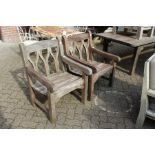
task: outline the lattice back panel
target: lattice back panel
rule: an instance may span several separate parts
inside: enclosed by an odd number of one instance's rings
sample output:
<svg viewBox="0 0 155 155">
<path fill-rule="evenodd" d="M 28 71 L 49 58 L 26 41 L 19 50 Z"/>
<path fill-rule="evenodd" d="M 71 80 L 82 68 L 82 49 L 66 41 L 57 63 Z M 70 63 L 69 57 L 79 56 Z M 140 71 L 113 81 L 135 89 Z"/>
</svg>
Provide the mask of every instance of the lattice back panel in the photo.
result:
<svg viewBox="0 0 155 155">
<path fill-rule="evenodd" d="M 90 44 L 90 34 L 86 33 L 79 33 L 81 34 L 77 34 L 73 35 L 67 37 L 69 38 L 64 39 L 66 40 L 66 50 L 67 54 L 79 59 L 82 60 L 88 61 L 90 58 L 89 48 Z"/>
<path fill-rule="evenodd" d="M 48 76 L 48 75 L 53 73 L 55 72 L 59 72 L 60 70 L 58 57 L 59 55 L 59 51 L 58 47 L 49 48 L 49 47 L 46 49 L 41 50 L 37 51 L 34 51 L 27 54 L 28 61 L 31 66 L 38 72 L 42 72 L 44 74 Z"/>
<path fill-rule="evenodd" d="M 89 45 L 88 40 L 83 40 L 78 42 L 74 41 L 70 41 L 68 44 L 68 54 L 72 55 L 72 56 L 77 58 L 81 60 L 85 60 L 88 61 L 89 59 L 89 50 L 88 52 Z"/>
<path fill-rule="evenodd" d="M 60 72 L 62 69 L 62 64 L 60 63 L 60 59 L 58 41 L 56 40 L 50 40 L 46 41 L 40 41 L 32 45 L 26 46 L 25 47 L 23 53 L 24 60 L 25 64 L 26 67 L 30 66 L 34 68 L 35 71 L 42 73 L 47 76 L 53 73 Z"/>
</svg>

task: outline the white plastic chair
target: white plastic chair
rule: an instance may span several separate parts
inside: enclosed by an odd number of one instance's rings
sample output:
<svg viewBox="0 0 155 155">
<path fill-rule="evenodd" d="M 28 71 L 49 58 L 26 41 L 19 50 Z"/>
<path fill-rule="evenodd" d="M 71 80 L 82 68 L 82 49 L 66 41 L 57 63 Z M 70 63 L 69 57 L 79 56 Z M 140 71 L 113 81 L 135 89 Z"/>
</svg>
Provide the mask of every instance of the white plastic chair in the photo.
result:
<svg viewBox="0 0 155 155">
<path fill-rule="evenodd" d="M 35 37 L 31 31 L 31 30 L 30 28 L 28 32 L 27 33 L 25 29 L 20 26 L 19 27 L 18 25 L 17 30 L 19 34 L 20 40 L 22 42 L 29 40 L 36 40 L 37 42 L 38 38 L 36 37 Z"/>
<path fill-rule="evenodd" d="M 140 128 L 142 127 L 146 117 L 148 117 L 155 120 L 155 103 L 153 103 L 149 102 L 149 97 L 151 97 L 155 98 L 155 54 L 151 56 L 145 63 L 144 74 L 142 90 L 141 100 L 141 104 L 139 113 L 136 124 L 136 128 Z"/>
</svg>

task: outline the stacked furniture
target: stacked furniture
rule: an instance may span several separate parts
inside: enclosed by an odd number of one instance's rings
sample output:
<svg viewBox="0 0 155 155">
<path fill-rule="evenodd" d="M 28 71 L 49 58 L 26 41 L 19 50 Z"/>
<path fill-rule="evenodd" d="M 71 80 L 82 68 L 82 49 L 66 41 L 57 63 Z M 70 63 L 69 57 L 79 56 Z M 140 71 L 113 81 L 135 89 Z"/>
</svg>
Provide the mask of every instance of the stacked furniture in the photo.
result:
<svg viewBox="0 0 155 155">
<path fill-rule="evenodd" d="M 122 26 L 121 28 L 121 32 L 123 30 L 124 33 L 130 33 L 128 32 L 133 33 L 135 33 L 136 39 L 141 40 L 139 39 L 144 39 L 144 37 L 155 37 L 155 28 L 152 26 L 146 26 L 148 27 L 144 26 L 139 27 L 141 26 Z M 118 27 L 114 26 L 113 29 L 113 33 L 117 34 L 115 33 L 120 33 L 120 31 Z"/>
</svg>

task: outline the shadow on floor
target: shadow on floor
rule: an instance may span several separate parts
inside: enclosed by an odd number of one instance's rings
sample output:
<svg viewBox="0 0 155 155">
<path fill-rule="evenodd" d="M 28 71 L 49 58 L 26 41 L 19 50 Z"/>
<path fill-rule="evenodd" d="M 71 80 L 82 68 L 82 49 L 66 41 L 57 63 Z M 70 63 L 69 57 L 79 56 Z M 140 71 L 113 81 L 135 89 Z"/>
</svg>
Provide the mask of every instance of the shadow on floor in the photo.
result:
<svg viewBox="0 0 155 155">
<path fill-rule="evenodd" d="M 140 83 L 136 85 L 122 81 L 119 79 L 115 78 L 114 81 L 114 85 L 112 88 L 108 87 L 108 83 L 104 80 L 100 78 L 97 82 L 95 86 L 95 94 L 97 97 L 95 103 L 91 109 L 87 111 L 87 114 L 83 114 L 88 118 L 89 118 L 92 128 L 102 128 L 100 129 L 108 128 L 112 128 L 117 129 L 115 128 L 122 129 L 124 128 L 129 129 L 134 129 L 137 118 L 139 111 L 140 106 L 141 90 L 141 85 Z M 147 129 L 151 128 L 155 128 L 155 121 L 149 120 L 151 119 L 146 119 L 143 128 L 147 128 Z"/>
<path fill-rule="evenodd" d="M 27 85 L 27 81 L 25 72 L 24 67 L 21 67 L 21 68 L 14 71 L 11 71 L 11 74 L 15 80 L 18 84 L 20 88 L 23 92 L 25 96 L 26 96 L 30 103 L 29 91 Z"/>
</svg>

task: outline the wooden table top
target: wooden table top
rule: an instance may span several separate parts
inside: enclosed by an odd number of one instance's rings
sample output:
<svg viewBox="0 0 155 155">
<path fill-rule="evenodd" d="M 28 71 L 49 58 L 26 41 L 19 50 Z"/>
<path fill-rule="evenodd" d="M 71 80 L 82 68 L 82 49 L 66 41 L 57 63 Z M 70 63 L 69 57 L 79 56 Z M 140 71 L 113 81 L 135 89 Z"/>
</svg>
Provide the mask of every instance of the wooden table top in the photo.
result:
<svg viewBox="0 0 155 155">
<path fill-rule="evenodd" d="M 70 28 L 66 27 L 54 26 L 37 26 L 39 27 L 34 27 L 31 29 L 37 32 L 41 33 L 47 36 L 54 37 L 64 35 L 68 35 L 77 33 L 81 33 L 75 29 Z"/>
<path fill-rule="evenodd" d="M 153 43 L 155 43 L 155 36 L 153 37 L 148 38 L 150 37 L 144 37 L 141 39 L 140 40 L 136 39 L 136 36 L 132 34 L 131 36 L 131 34 L 127 36 L 128 35 L 119 34 L 115 34 L 111 32 L 108 32 L 104 33 L 99 33 L 95 35 L 111 40 L 112 41 L 113 41 L 124 44 L 129 46 L 136 47 L 137 47 Z"/>
</svg>

